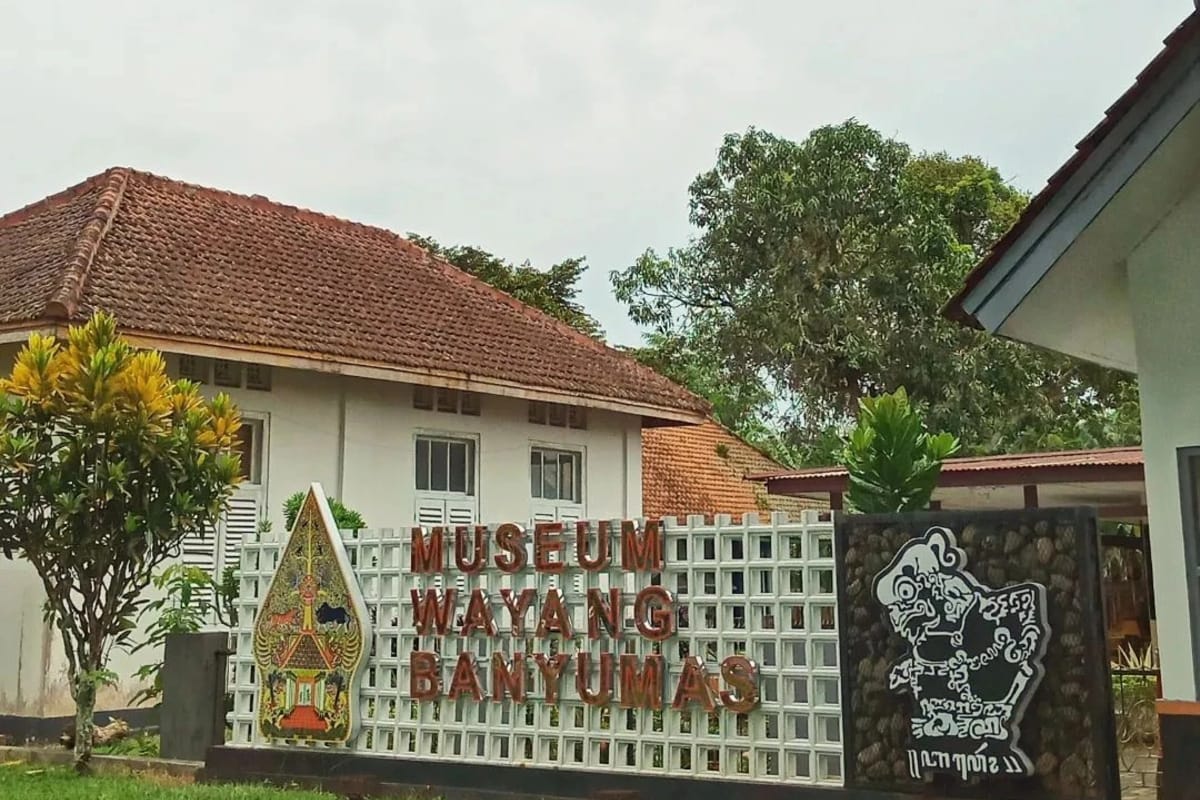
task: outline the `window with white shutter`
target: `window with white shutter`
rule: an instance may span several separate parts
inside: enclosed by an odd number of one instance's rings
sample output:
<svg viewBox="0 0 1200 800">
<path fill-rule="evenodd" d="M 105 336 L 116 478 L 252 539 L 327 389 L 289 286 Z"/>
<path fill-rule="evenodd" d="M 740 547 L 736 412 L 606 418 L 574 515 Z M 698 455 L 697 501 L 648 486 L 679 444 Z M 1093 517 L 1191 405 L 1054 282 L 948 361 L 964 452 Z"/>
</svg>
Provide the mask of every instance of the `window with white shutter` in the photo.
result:
<svg viewBox="0 0 1200 800">
<path fill-rule="evenodd" d="M 575 522 L 584 518 L 583 493 L 582 483 L 584 455 L 582 451 L 534 445 L 530 451 L 531 518 L 533 525 L 545 522 L 563 522 L 565 536 L 573 534 Z M 557 575 L 550 575 L 549 588 L 559 588 Z M 583 590 L 578 576 L 575 587 L 577 591 Z"/>
<path fill-rule="evenodd" d="M 415 438 L 415 521 L 422 526 L 444 525 L 449 527 L 474 524 L 478 521 L 476 439 L 423 434 Z M 434 583 L 440 588 L 441 577 L 437 577 Z"/>
<path fill-rule="evenodd" d="M 213 580 L 219 583 L 226 566 L 239 568 L 241 547 L 246 538 L 256 531 L 261 515 L 260 493 L 256 490 L 240 490 L 230 501 L 228 506 L 215 528 L 208 529 L 204 535 L 190 534 L 184 537 L 181 544 L 180 561 L 185 565 L 201 569 Z M 201 590 L 199 599 L 211 602 L 211 591 Z"/>
<path fill-rule="evenodd" d="M 531 516 L 534 522 L 549 521 L 560 521 L 571 523 L 585 518 L 585 508 L 583 500 L 584 465 L 585 457 L 583 450 L 570 450 L 545 446 L 533 445 L 530 451 Z"/>
<path fill-rule="evenodd" d="M 239 568 L 242 543 L 257 531 L 264 504 L 266 481 L 266 459 L 267 421 L 265 417 L 246 416 L 239 433 L 238 450 L 241 456 L 242 480 L 215 527 L 205 532 L 205 536 L 189 535 L 182 540 L 180 558 L 183 564 L 201 569 L 215 581 L 220 583 L 225 567 Z M 203 599 L 211 602 L 210 593 L 205 592 Z M 214 616 L 208 623 L 214 624 L 218 621 Z"/>
<path fill-rule="evenodd" d="M 217 555 L 219 548 L 217 529 L 209 529 L 202 535 L 195 533 L 190 533 L 183 537 L 181 544 L 180 560 L 184 565 L 201 569 L 211 576 L 215 576 L 217 565 Z"/>
<path fill-rule="evenodd" d="M 261 496 L 258 491 L 244 491 L 232 498 L 222 521 L 221 530 L 221 560 L 217 567 L 218 579 L 227 567 L 239 568 L 241 547 L 244 541 L 253 536 L 257 529 L 260 520 Z"/>
</svg>

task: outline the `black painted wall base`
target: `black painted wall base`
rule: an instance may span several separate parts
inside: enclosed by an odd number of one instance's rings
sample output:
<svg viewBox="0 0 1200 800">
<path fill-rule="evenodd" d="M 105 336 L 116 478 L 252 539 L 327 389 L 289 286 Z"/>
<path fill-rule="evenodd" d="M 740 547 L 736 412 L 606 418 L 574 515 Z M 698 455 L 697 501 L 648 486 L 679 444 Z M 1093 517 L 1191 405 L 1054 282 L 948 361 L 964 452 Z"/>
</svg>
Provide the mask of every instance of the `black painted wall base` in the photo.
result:
<svg viewBox="0 0 1200 800">
<path fill-rule="evenodd" d="M 205 768 L 198 777 L 205 782 L 248 782 L 297 783 L 340 793 L 374 797 L 415 793 L 455 800 L 479 800 L 514 796 L 550 798 L 604 798 L 608 800 L 728 800 L 732 797 L 759 800 L 912 800 L 913 796 L 856 789 L 819 788 L 796 785 L 778 785 L 697 778 L 684 778 L 539 768 L 525 768 L 478 763 L 459 763 L 349 754 L 345 751 L 217 746 L 209 749 Z"/>
<path fill-rule="evenodd" d="M 46 717 L 35 717 L 0 714 L 0 735 L 10 740 L 16 745 L 57 742 L 65 729 L 75 721 L 74 716 Z M 106 725 L 116 718 L 125 721 L 134 729 L 156 728 L 159 724 L 160 716 L 158 708 L 131 708 L 96 712 L 95 721 L 97 726 Z"/>
<path fill-rule="evenodd" d="M 1200 800 L 1200 704 L 1186 704 L 1195 708 L 1188 709 L 1191 713 L 1176 713 L 1160 712 L 1159 720 L 1162 751 L 1159 796 L 1163 800 Z"/>
</svg>

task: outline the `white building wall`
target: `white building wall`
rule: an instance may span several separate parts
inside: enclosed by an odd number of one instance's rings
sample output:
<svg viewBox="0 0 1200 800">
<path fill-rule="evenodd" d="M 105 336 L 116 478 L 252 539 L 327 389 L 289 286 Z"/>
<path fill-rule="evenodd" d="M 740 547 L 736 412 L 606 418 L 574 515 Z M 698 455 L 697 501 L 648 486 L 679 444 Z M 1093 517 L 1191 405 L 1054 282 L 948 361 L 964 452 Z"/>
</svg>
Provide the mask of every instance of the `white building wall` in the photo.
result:
<svg viewBox="0 0 1200 800">
<path fill-rule="evenodd" d="M 585 513 L 592 518 L 636 517 L 641 515 L 641 465 L 640 418 L 589 409 L 585 431 L 529 423 L 526 401 L 483 395 L 479 417 L 413 409 L 412 386 L 293 370 L 273 370 L 271 391 L 226 389 L 246 417 L 264 419 L 267 430 L 261 507 L 276 531 L 283 531 L 283 505 L 287 496 L 319 481 L 328 493 L 362 514 L 369 526 L 403 528 L 413 523 L 415 506 L 414 437 L 419 431 L 478 438 L 478 519 L 486 521 L 525 521 L 531 514 L 529 467 L 530 447 L 536 443 L 584 451 Z M 17 643 L 0 649 L 0 712 L 46 716 L 72 713 L 61 644 L 42 622 L 43 593 L 36 572 L 26 563 L 0 560 L 0 588 L 16 597 L 19 612 L 0 619 L 0 641 Z M 123 678 L 123 686 L 101 695 L 98 708 L 123 708 L 135 688 L 129 678 L 142 665 L 153 660 L 155 654 L 114 652 L 110 666 Z M 0 361 L 7 367 L 16 348 L 0 345 Z M 209 384 L 206 395 L 219 390 Z"/>
<path fill-rule="evenodd" d="M 478 521 L 528 521 L 532 510 L 529 469 L 530 447 L 536 444 L 585 452 L 584 479 L 586 515 L 596 518 L 635 517 L 641 514 L 640 421 L 632 416 L 589 410 L 586 431 L 529 423 L 526 401 L 496 396 L 483 396 L 480 417 L 413 409 L 410 386 L 357 379 L 347 382 L 343 502 L 361 513 L 370 527 L 403 527 L 413 523 L 415 505 L 415 437 L 421 433 L 478 438 Z M 334 483 L 325 482 L 326 491 L 335 494 Z"/>
<path fill-rule="evenodd" d="M 211 396 L 219 391 L 228 393 L 246 418 L 262 418 L 267 425 L 262 506 L 275 529 L 281 529 L 284 523 L 282 508 L 288 495 L 306 490 L 313 481 L 322 483 L 328 493 L 335 496 L 338 488 L 341 390 L 344 378 L 297 370 L 273 370 L 271 391 L 263 391 L 205 386 L 204 393 Z"/>
<path fill-rule="evenodd" d="M 43 623 L 43 607 L 45 596 L 40 579 L 31 565 L 21 560 L 9 560 L 0 555 L 0 589 L 6 598 L 8 611 L 0 620 L 0 641 L 6 645 L 0 648 L 0 712 L 44 716 L 66 713 L 58 708 L 70 709 L 70 700 L 65 681 L 62 677 L 62 665 L 52 663 L 52 654 L 63 650 L 51 640 L 54 633 Z M 19 348 L 18 344 L 0 344 L 0 375 L 6 376 L 11 372 L 12 362 Z"/>
<path fill-rule="evenodd" d="M 1197 222 L 1200 218 L 1200 186 L 1182 200 L 1128 258 L 1130 301 L 1133 310 L 1142 411 L 1143 443 L 1164 696 L 1176 700 L 1197 700 L 1187 586 L 1189 569 L 1184 550 L 1185 530 L 1181 502 L 1177 448 L 1200 445 L 1200 250 L 1197 246 Z"/>
</svg>

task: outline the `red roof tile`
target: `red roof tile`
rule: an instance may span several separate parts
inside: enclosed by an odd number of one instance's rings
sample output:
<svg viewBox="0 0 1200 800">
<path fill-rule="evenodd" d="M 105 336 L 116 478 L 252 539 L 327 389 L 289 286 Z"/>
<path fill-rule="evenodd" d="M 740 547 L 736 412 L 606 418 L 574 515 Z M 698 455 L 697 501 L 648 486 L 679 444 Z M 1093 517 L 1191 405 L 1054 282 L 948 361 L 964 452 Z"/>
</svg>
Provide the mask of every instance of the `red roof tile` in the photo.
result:
<svg viewBox="0 0 1200 800">
<path fill-rule="evenodd" d="M 712 420 L 696 426 L 643 429 L 642 441 L 643 513 L 648 517 L 683 517 L 688 515 L 741 514 L 748 512 L 784 511 L 793 514 L 805 508 L 828 507 L 801 499 L 767 495 L 762 485 L 746 479 L 745 475 L 782 469 L 782 466 Z"/>
<path fill-rule="evenodd" d="M 113 168 L 65 191 L 0 218 L 0 324 L 10 328 L 84 319 L 97 308 L 113 313 L 127 332 L 292 354 L 321 361 L 342 362 L 547 389 L 698 418 L 708 407 L 703 400 L 633 360 L 462 272 L 392 232 L 253 197 L 196 186 L 124 168 Z"/>
<path fill-rule="evenodd" d="M 1104 118 L 1077 144 L 1075 154 L 1049 178 L 1046 186 L 1032 199 L 1016 222 L 994 245 L 984 259 L 965 277 L 964 284 L 944 308 L 945 315 L 954 320 L 976 326 L 977 322 L 962 306 L 964 299 L 985 277 L 1067 181 L 1081 168 L 1088 158 L 1153 82 L 1167 67 L 1176 55 L 1200 33 L 1200 10 L 1191 14 L 1164 39 L 1164 48 L 1138 75 L 1133 85 L 1106 110 Z"/>
</svg>

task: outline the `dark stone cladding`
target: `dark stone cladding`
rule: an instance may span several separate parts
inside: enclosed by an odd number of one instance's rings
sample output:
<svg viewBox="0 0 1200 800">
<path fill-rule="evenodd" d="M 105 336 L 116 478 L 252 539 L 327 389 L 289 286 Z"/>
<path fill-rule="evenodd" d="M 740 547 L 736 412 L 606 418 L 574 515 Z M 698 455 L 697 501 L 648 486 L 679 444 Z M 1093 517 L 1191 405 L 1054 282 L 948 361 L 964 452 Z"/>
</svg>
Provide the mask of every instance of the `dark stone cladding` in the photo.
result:
<svg viewBox="0 0 1200 800">
<path fill-rule="evenodd" d="M 891 515 L 838 515 L 836 536 L 839 583 L 839 626 L 841 630 L 846 785 L 950 798 L 988 798 L 992 800 L 1117 800 L 1120 796 L 1111 691 L 1099 575 L 1099 541 L 1093 509 L 1078 508 L 980 512 L 927 512 Z M 906 757 L 909 736 L 910 698 L 888 690 L 888 670 L 905 652 L 904 642 L 890 629 L 885 612 L 871 592 L 874 578 L 888 564 L 903 543 L 937 525 L 952 530 L 967 558 L 967 569 L 983 584 L 994 589 L 1029 580 L 1046 586 L 1051 637 L 1043 661 L 1045 676 L 1028 704 L 1018 742 L 1034 764 L 1035 774 L 1029 778 L 962 781 L 953 775 L 938 775 L 925 782 L 910 778 Z"/>
</svg>

